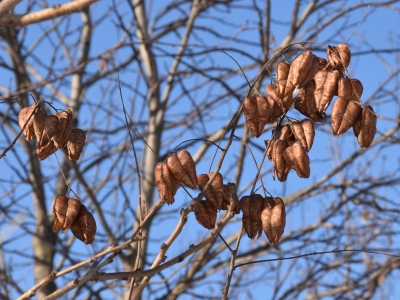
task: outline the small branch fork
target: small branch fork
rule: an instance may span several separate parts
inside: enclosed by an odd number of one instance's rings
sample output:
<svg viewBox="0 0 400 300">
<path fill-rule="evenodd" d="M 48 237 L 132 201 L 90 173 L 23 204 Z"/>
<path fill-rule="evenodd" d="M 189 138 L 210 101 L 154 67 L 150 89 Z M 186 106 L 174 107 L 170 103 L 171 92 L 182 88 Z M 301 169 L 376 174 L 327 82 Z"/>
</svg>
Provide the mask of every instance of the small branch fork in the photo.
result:
<svg viewBox="0 0 400 300">
<path fill-rule="evenodd" d="M 39 108 L 41 103 L 45 102 L 42 100 L 40 100 L 36 102 L 36 106 L 25 123 L 22 129 L 19 133 L 15 138 L 11 144 L 6 148 L 4 150 L 0 155 L 0 159 L 4 157 L 9 150 L 14 146 L 18 139 L 24 131 L 26 127 L 30 120 Z"/>
</svg>

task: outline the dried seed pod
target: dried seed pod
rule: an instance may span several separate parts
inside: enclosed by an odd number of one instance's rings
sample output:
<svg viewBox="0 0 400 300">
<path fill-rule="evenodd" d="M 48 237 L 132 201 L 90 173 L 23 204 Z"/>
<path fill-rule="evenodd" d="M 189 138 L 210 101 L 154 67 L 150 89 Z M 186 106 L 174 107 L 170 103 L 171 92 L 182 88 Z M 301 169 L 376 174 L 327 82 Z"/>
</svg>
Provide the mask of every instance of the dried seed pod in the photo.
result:
<svg viewBox="0 0 400 300">
<path fill-rule="evenodd" d="M 301 121 L 301 124 L 303 128 L 305 136 L 306 144 L 307 144 L 306 151 L 309 152 L 312 147 L 315 135 L 314 123 L 311 120 L 307 119 L 306 119 Z"/>
<path fill-rule="evenodd" d="M 246 123 L 249 128 L 252 137 L 259 137 L 262 133 L 266 123 L 270 120 L 270 104 L 268 100 L 265 96 L 260 96 L 258 97 L 246 97 L 244 101 L 244 112 Z"/>
<path fill-rule="evenodd" d="M 197 177 L 196 173 L 195 164 L 192 157 L 188 151 L 185 150 L 181 150 L 177 155 L 180 161 L 182 166 L 186 172 L 190 180 L 190 185 L 186 184 L 189 188 L 195 189 L 197 185 Z"/>
<path fill-rule="evenodd" d="M 339 78 L 338 83 L 338 91 L 337 96 L 342 97 L 349 99 L 360 100 L 363 90 L 363 86 L 361 82 L 357 79 L 352 79 L 346 78 L 342 76 L 342 77 Z"/>
<path fill-rule="evenodd" d="M 206 195 L 206 200 L 208 200 L 213 204 L 216 209 L 223 209 L 224 205 L 224 200 L 223 181 L 222 174 L 218 173 L 211 185 L 207 191 L 205 197 Z M 208 175 L 206 174 L 202 174 L 198 175 L 198 184 L 201 190 L 203 190 L 209 180 L 213 175 L 213 173 L 209 173 Z"/>
<path fill-rule="evenodd" d="M 377 130 L 376 126 L 377 122 L 377 117 L 372 107 L 369 105 L 362 109 L 361 119 L 357 121 L 353 127 L 355 135 L 357 136 L 360 147 L 364 149 L 368 148 L 371 144 L 373 140 Z"/>
<path fill-rule="evenodd" d="M 44 160 L 49 156 L 57 151 L 57 149 L 53 143 L 52 139 L 56 133 L 57 128 L 58 124 L 58 118 L 53 115 L 48 115 L 42 112 L 38 111 L 35 115 L 33 124 L 36 138 L 37 140 L 36 147 L 37 147 L 36 151 L 39 159 Z"/>
<path fill-rule="evenodd" d="M 274 146 L 273 151 L 273 160 L 274 164 L 273 175 L 276 174 L 279 181 L 283 182 L 287 180 L 287 177 L 290 170 L 290 166 L 287 163 L 284 157 L 284 153 L 285 151 L 289 146 L 289 145 L 288 141 L 284 140 L 278 140 Z"/>
<path fill-rule="evenodd" d="M 227 210 L 229 205 L 230 205 L 230 196 L 229 189 L 228 185 L 224 184 L 223 187 L 223 200 L 224 202 L 222 210 Z M 239 214 L 240 212 L 239 200 L 236 193 L 234 195 L 236 205 L 234 209 L 234 214 Z"/>
<path fill-rule="evenodd" d="M 298 98 L 295 103 L 295 107 L 299 112 L 308 117 L 315 122 L 322 122 L 323 118 L 322 114 L 318 110 L 314 95 L 315 89 L 315 80 L 311 80 L 307 82 L 307 83 L 301 90 L 300 88 L 300 93 Z"/>
<path fill-rule="evenodd" d="M 319 69 L 319 65 L 320 61 L 319 58 L 312 54 L 311 50 L 307 50 L 304 54 L 300 54 L 296 57 L 291 65 L 289 73 L 288 81 L 291 81 L 295 88 L 301 88 L 310 80 L 315 76 Z"/>
<path fill-rule="evenodd" d="M 310 163 L 309 158 L 306 152 L 299 141 L 297 141 L 288 147 L 284 150 L 283 155 L 285 161 L 290 168 L 295 170 L 297 174 L 300 178 L 308 178 L 310 175 Z"/>
<path fill-rule="evenodd" d="M 254 194 L 250 196 L 245 196 L 241 198 L 239 202 L 240 208 L 243 213 L 242 223 L 243 221 L 243 227 L 247 233 L 248 237 L 252 239 L 256 237 L 259 238 L 262 232 L 262 226 L 260 216 L 263 206 L 263 197 L 258 194 Z"/>
<path fill-rule="evenodd" d="M 282 235 L 286 224 L 286 218 L 285 207 L 284 203 L 282 199 L 277 197 L 277 198 L 268 197 L 268 205 L 264 205 L 264 208 L 261 214 L 261 220 L 263 229 L 269 240 L 271 244 L 277 243 Z"/>
<path fill-rule="evenodd" d="M 314 126 L 312 121 L 308 119 L 306 119 L 300 122 L 292 122 L 291 125 L 292 132 L 293 132 L 297 140 L 299 140 L 306 151 L 307 153 L 311 149 L 315 135 L 315 133 Z"/>
<path fill-rule="evenodd" d="M 67 109 L 61 112 L 57 112 L 54 114 L 58 119 L 58 124 L 56 134 L 52 137 L 53 142 L 57 149 L 63 148 L 66 143 L 67 142 L 72 130 L 72 111 L 69 109 Z"/>
<path fill-rule="evenodd" d="M 348 47 L 345 43 L 342 43 L 337 46 L 328 46 L 327 49 L 327 54 L 328 62 L 332 68 L 342 72 L 347 68 L 350 63 L 351 57 L 351 53 Z"/>
<path fill-rule="evenodd" d="M 53 227 L 53 231 L 56 232 L 61 229 L 63 233 L 67 231 L 71 226 L 73 222 L 77 217 L 80 210 L 81 203 L 79 200 L 70 198 L 61 195 L 56 197 L 53 207 L 53 211 L 55 219 L 55 222 Z"/>
<path fill-rule="evenodd" d="M 267 97 L 267 98 L 269 105 L 269 118 L 267 122 L 268 124 L 272 124 L 275 123 L 278 118 L 282 116 L 284 112 L 282 107 L 282 103 L 280 101 L 276 101 L 270 96 Z"/>
<path fill-rule="evenodd" d="M 200 200 L 196 205 L 194 209 L 194 212 L 197 222 L 204 227 L 208 229 L 213 229 L 215 226 L 216 219 L 217 215 L 217 211 L 213 204 L 208 200 L 202 201 L 204 200 Z"/>
<path fill-rule="evenodd" d="M 270 140 L 264 141 L 267 148 L 268 148 L 267 153 L 268 158 L 272 163 L 273 159 L 273 150 L 277 141 L 281 140 L 290 141 L 295 141 L 294 136 L 289 125 L 284 125 L 286 126 L 280 126 L 273 130 L 272 133 L 272 140 Z M 269 146 L 270 142 L 272 144 Z"/>
<path fill-rule="evenodd" d="M 33 116 L 29 119 L 33 112 L 37 106 L 36 102 L 29 106 L 22 109 L 21 110 L 18 116 L 18 122 L 21 129 L 22 130 L 23 129 L 23 133 L 26 140 L 28 141 L 32 140 L 32 139 L 35 135 L 33 124 L 34 116 Z M 22 128 L 24 128 L 25 125 L 25 129 Z"/>
<path fill-rule="evenodd" d="M 65 146 L 68 156 L 69 159 L 74 161 L 78 160 L 81 154 L 84 144 L 85 144 L 86 136 L 84 131 L 78 128 L 73 128 L 67 142 Z"/>
<path fill-rule="evenodd" d="M 319 61 L 319 70 L 324 69 L 326 68 L 328 64 L 327 60 L 321 57 L 318 57 Z"/>
<path fill-rule="evenodd" d="M 195 189 L 197 185 L 197 176 L 193 179 L 193 173 L 195 174 L 194 162 L 190 155 L 186 150 L 184 154 L 181 154 L 184 150 L 177 155 L 173 155 L 169 156 L 167 160 L 167 164 L 173 175 L 180 181 L 186 185 L 190 188 Z M 182 157 L 182 162 L 181 160 Z"/>
<path fill-rule="evenodd" d="M 221 174 L 219 172 L 214 179 L 212 183 L 212 188 L 216 199 L 218 204 L 217 209 L 222 209 L 224 202 L 223 178 Z M 212 177 L 214 173 L 212 172 L 208 174 L 208 177 L 210 178 Z"/>
<path fill-rule="evenodd" d="M 257 98 L 256 96 L 257 110 L 257 115 L 258 113 L 257 120 L 257 124 L 258 124 L 256 137 L 259 137 L 262 133 L 264 129 L 265 126 L 269 120 L 270 116 L 270 105 L 266 96 L 258 96 Z"/>
<path fill-rule="evenodd" d="M 331 71 L 319 70 L 315 76 L 315 89 L 314 96 L 316 105 L 318 109 L 319 113 L 323 114 L 329 106 L 333 96 L 337 94 L 339 75 L 339 71 L 335 70 Z"/>
<path fill-rule="evenodd" d="M 79 213 L 75 220 L 73 222 L 70 228 L 72 232 L 75 236 L 86 244 L 90 244 L 93 242 L 96 232 L 97 228 L 95 220 L 92 214 L 88 211 L 86 207 L 82 204 L 80 207 Z"/>
<path fill-rule="evenodd" d="M 247 125 L 250 131 L 252 137 L 257 136 L 258 132 L 258 110 L 256 101 L 256 97 L 246 97 L 243 104 L 244 114 L 246 122 Z"/>
<path fill-rule="evenodd" d="M 155 166 L 155 179 L 159 194 L 160 199 L 164 199 L 167 204 L 172 204 L 174 201 L 174 197 L 180 185 L 179 180 L 174 176 L 166 163 L 160 162 Z"/>
<path fill-rule="evenodd" d="M 288 82 L 288 78 L 290 69 L 290 65 L 282 61 L 277 65 L 276 78 L 278 89 L 278 96 L 282 99 L 286 98 L 287 95 L 292 94 L 293 91 L 295 87 L 293 85 L 291 81 Z"/>
<path fill-rule="evenodd" d="M 270 84 L 265 87 L 266 92 L 269 96 L 274 102 L 278 103 L 280 107 L 287 111 L 290 107 L 292 103 L 292 93 L 294 89 L 294 86 L 292 92 L 289 93 L 290 87 L 285 91 L 288 93 L 280 94 L 279 91 L 280 86 L 277 84 Z"/>
<path fill-rule="evenodd" d="M 351 100 L 347 98 L 339 96 L 335 102 L 332 108 L 332 130 L 334 136 L 340 136 L 353 126 L 356 121 L 360 118 L 361 112 L 361 107 L 359 102 L 355 100 Z"/>
</svg>

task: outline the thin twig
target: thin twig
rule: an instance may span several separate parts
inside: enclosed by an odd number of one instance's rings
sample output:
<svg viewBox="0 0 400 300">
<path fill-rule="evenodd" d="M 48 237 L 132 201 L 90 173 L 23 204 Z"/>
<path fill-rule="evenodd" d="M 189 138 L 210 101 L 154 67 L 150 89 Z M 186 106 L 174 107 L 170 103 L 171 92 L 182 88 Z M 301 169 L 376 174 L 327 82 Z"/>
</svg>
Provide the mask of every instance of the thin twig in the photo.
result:
<svg viewBox="0 0 400 300">
<path fill-rule="evenodd" d="M 357 26 L 353 31 L 349 38 L 347 39 L 346 44 L 347 44 L 354 34 L 358 29 L 360 25 L 361 25 L 363 21 L 366 16 L 370 6 L 369 4 L 362 18 Z"/>
<path fill-rule="evenodd" d="M 236 265 L 235 264 L 235 269 L 242 266 L 253 264 L 267 262 L 279 261 L 286 260 L 290 260 L 298 258 L 306 257 L 316 255 L 330 254 L 334 253 L 351 252 L 361 252 L 365 253 L 381 255 L 386 256 L 399 258 L 400 256 L 400 255 L 391 254 L 374 251 L 367 250 L 361 249 L 352 249 L 354 250 L 346 249 L 341 250 L 335 249 L 334 250 L 328 251 L 314 252 L 300 255 L 287 257 L 270 259 L 253 261 Z"/>
<path fill-rule="evenodd" d="M 122 92 L 119 75 L 118 76 L 118 84 L 120 93 L 120 97 L 123 109 L 125 119 L 127 127 L 128 133 L 129 134 L 135 161 L 138 180 L 138 190 L 139 212 L 139 225 L 141 225 L 143 221 L 142 199 L 141 184 L 141 180 L 140 169 L 138 161 L 133 137 L 130 131 L 128 119 L 128 113 L 125 107 Z M 138 249 L 136 257 L 135 268 L 136 269 L 140 268 L 139 267 L 140 258 L 142 249 L 141 241 L 139 241 L 138 244 Z M 134 276 L 131 280 L 130 286 L 129 295 L 131 295 L 133 290 L 135 280 Z M 140 236 L 142 232 L 140 229 L 139 234 Z"/>
</svg>

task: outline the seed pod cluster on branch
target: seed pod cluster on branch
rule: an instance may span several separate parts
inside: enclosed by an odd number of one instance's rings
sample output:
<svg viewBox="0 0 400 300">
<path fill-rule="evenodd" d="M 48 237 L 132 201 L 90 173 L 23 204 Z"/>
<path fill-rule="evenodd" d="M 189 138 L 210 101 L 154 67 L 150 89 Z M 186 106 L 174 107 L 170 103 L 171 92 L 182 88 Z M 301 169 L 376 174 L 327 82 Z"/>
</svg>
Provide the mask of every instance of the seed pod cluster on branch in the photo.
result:
<svg viewBox="0 0 400 300">
<path fill-rule="evenodd" d="M 261 235 L 263 230 L 271 244 L 277 243 L 282 235 L 286 224 L 286 219 L 285 206 L 283 200 L 278 197 L 265 197 L 265 198 L 258 194 L 254 194 L 249 196 L 245 196 L 240 199 L 240 207 L 243 213 L 242 221 L 244 230 L 245 230 L 249 238 L 253 239 L 255 237 L 259 238 Z"/>
<path fill-rule="evenodd" d="M 61 195 L 56 197 L 53 208 L 54 218 L 55 216 L 55 222 L 53 227 L 53 231 L 56 232 L 61 229 L 63 233 L 70 229 L 75 236 L 82 241 L 87 244 L 91 244 L 93 242 L 97 229 L 95 220 L 93 216 L 87 209 L 78 199 L 68 198 Z"/>
<path fill-rule="evenodd" d="M 86 137 L 84 131 L 78 128 L 72 128 L 72 111 L 69 109 L 50 115 L 41 110 L 40 106 L 36 102 L 28 107 L 23 108 L 20 112 L 18 118 L 19 125 L 23 132 L 25 138 L 28 142 L 35 136 L 37 141 L 36 145 L 38 158 L 42 160 L 64 147 L 70 160 L 78 160 L 82 151 Z"/>
<path fill-rule="evenodd" d="M 215 223 L 218 210 L 228 210 L 230 203 L 230 198 L 229 189 L 227 185 L 223 183 L 223 177 L 219 172 L 214 179 L 211 185 L 207 191 L 206 190 L 205 200 L 201 200 L 194 208 L 194 212 L 197 222 L 207 229 L 211 229 L 215 227 Z M 201 191 L 204 190 L 206 185 L 211 178 L 214 174 L 212 171 L 211 173 L 198 175 L 198 184 Z M 237 203 L 233 211 L 236 214 L 240 213 L 240 209 L 237 197 L 237 195 L 234 195 L 235 199 L 236 199 L 235 203 Z"/>
<path fill-rule="evenodd" d="M 159 194 L 160 199 L 164 199 L 167 204 L 172 204 L 174 201 L 174 196 L 182 183 L 189 187 L 189 188 L 194 189 L 197 187 L 198 183 L 195 166 L 195 164 L 189 152 L 185 150 L 181 150 L 177 155 L 172 155 L 168 157 L 167 162 L 161 162 L 156 165 L 155 172 L 155 179 Z"/>
<path fill-rule="evenodd" d="M 313 144 L 315 133 L 313 122 L 308 119 L 306 119 L 300 122 L 293 122 L 287 125 L 277 127 L 272 134 L 272 139 L 265 141 L 267 149 L 267 155 L 270 161 L 274 163 L 273 176 L 277 176 L 278 180 L 282 182 L 286 181 L 288 174 L 291 169 L 294 169 L 300 178 L 308 178 L 310 175 L 310 161 L 307 152 L 309 152 Z"/>
<path fill-rule="evenodd" d="M 282 61 L 278 63 L 276 74 L 276 84 L 270 84 L 265 87 L 268 96 L 246 97 L 243 105 L 245 118 L 252 136 L 259 137 L 262 133 L 266 123 L 272 124 L 290 108 L 295 100 L 294 108 L 309 118 L 300 122 L 288 121 L 292 124 L 277 128 L 272 140 L 266 141 L 268 159 L 274 163 L 273 175 L 278 177 L 279 181 L 286 181 L 290 169 L 294 169 L 299 177 L 307 179 L 310 175 L 309 159 L 307 153 L 311 148 L 315 134 L 313 122 L 323 122 L 326 111 L 335 96 L 339 96 L 332 107 L 332 127 L 333 135 L 341 136 L 352 127 L 360 145 L 364 149 L 370 146 L 376 133 L 376 116 L 371 106 L 362 108 L 360 99 L 364 88 L 358 79 L 351 79 L 344 76 L 344 71 L 350 64 L 351 53 L 347 45 L 343 43 L 336 46 L 327 46 L 327 60 L 316 56 L 309 50 L 297 56 L 290 65 Z"/>
</svg>

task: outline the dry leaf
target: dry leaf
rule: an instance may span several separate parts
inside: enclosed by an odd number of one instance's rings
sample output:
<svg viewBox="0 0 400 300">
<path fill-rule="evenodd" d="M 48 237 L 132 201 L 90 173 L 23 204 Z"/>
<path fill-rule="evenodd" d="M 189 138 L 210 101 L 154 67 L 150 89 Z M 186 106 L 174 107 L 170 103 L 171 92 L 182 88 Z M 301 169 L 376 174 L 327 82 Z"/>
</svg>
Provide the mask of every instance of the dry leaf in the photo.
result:
<svg viewBox="0 0 400 300">
<path fill-rule="evenodd" d="M 75 236 L 86 244 L 90 244 L 93 242 L 96 232 L 97 228 L 95 220 L 93 216 L 87 209 L 83 204 L 81 204 L 79 213 L 75 220 L 73 222 L 70 228 L 72 232 Z"/>
</svg>

